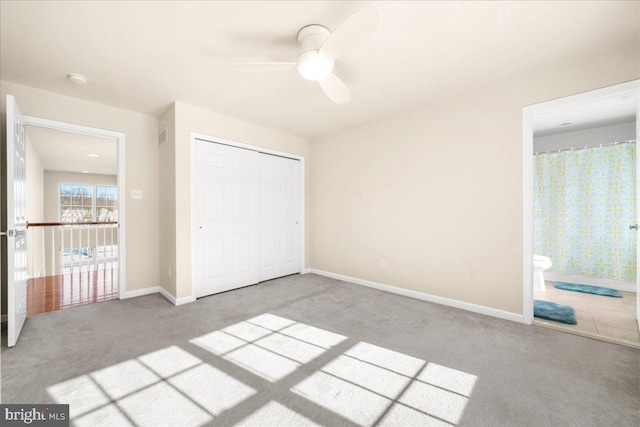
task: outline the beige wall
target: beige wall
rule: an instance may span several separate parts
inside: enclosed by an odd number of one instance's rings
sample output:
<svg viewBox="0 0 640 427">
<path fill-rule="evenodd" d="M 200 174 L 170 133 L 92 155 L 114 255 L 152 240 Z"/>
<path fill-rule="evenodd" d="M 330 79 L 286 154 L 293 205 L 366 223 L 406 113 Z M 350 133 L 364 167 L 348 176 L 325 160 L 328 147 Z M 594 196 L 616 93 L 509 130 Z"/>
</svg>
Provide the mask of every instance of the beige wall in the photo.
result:
<svg viewBox="0 0 640 427">
<path fill-rule="evenodd" d="M 311 267 L 317 269 L 516 313 L 522 313 L 522 232 L 522 107 L 639 78 L 640 74 L 640 50 L 639 46 L 631 50 L 612 52 L 605 57 L 593 57 L 589 61 L 560 64 L 554 69 L 532 70 L 531 74 L 481 87 L 466 88 L 443 99 L 435 99 L 423 107 L 312 141 L 311 203 L 313 207 L 311 227 Z M 379 259 L 386 259 L 386 269 L 379 269 Z"/>
<path fill-rule="evenodd" d="M 173 103 L 168 110 L 160 117 L 159 130 L 167 128 L 167 142 L 161 147 L 159 152 L 160 170 L 159 182 L 161 191 L 159 195 L 160 217 L 160 233 L 159 237 L 160 249 L 160 266 L 159 273 L 160 285 L 172 295 L 176 296 L 176 228 L 175 157 L 176 146 L 175 141 L 175 107 Z"/>
<path fill-rule="evenodd" d="M 166 160 L 161 153 L 162 164 L 169 169 L 170 157 L 174 154 L 175 166 L 175 189 L 167 188 L 167 195 L 175 197 L 175 219 L 170 212 L 161 212 L 161 223 L 169 226 L 161 230 L 161 241 L 171 243 L 175 242 L 175 296 L 179 298 L 191 295 L 191 227 L 190 174 L 190 131 L 207 135 L 293 154 L 304 156 L 307 162 L 307 175 L 309 171 L 310 147 L 307 139 L 287 134 L 180 102 L 175 102 L 174 107 L 175 141 L 175 149 L 171 151 L 170 142 Z M 309 265 L 310 256 L 309 249 L 309 231 L 310 209 L 309 198 L 307 198 L 306 211 L 306 225 L 307 249 L 305 265 Z M 163 116 L 162 124 L 170 124 L 171 120 Z M 160 275 L 168 275 L 164 265 Z M 309 190 L 309 180 L 305 188 Z M 163 277 L 162 284 L 167 279 Z M 167 281 L 170 287 L 172 282 Z"/>
<path fill-rule="evenodd" d="M 126 161 L 125 182 L 126 194 L 120 197 L 128 196 L 132 189 L 142 189 L 144 193 L 143 200 L 134 200 L 128 197 L 126 203 L 126 242 L 127 290 L 130 291 L 158 285 L 158 231 L 159 227 L 158 190 L 158 151 L 157 141 L 158 119 L 155 117 L 61 95 L 1 80 L 0 87 L 2 102 L 2 117 L 6 110 L 5 102 L 6 94 L 11 94 L 15 96 L 24 114 L 44 118 L 126 133 Z M 6 299 L 3 292 L 3 314 Z M 2 285 L 5 293 L 6 286 Z"/>
<path fill-rule="evenodd" d="M 28 135 L 27 130 L 26 145 L 26 183 L 28 191 L 27 196 L 26 210 L 28 222 L 42 222 L 44 219 L 44 213 L 43 180 L 44 172 L 42 163 Z M 44 256 L 42 250 L 31 250 L 27 253 L 28 257 L 27 262 L 28 273 L 30 277 L 38 277 L 43 274 L 45 268 L 44 263 Z M 27 245 L 28 248 L 42 248 L 43 242 L 43 229 L 29 229 L 27 236 L 28 240 Z"/>
<path fill-rule="evenodd" d="M 60 221 L 59 214 L 59 203 L 58 199 L 59 191 L 59 184 L 80 184 L 103 185 L 117 185 L 117 176 L 113 175 L 88 174 L 67 172 L 45 171 L 44 174 L 44 218 L 46 222 L 56 222 Z"/>
<path fill-rule="evenodd" d="M 126 196 L 133 188 L 144 190 L 144 200 L 126 199 L 128 291 L 160 284 L 177 298 L 191 295 L 190 131 L 304 156 L 306 160 L 306 255 L 305 266 L 522 314 L 522 156 L 521 107 L 634 79 L 640 77 L 640 49 L 635 48 L 580 62 L 566 63 L 487 86 L 463 88 L 418 109 L 310 141 L 176 101 L 161 119 L 1 81 L 2 113 L 6 93 L 15 95 L 25 114 L 117 131 L 126 133 Z M 157 130 L 169 126 L 169 143 L 158 150 Z M 386 259 L 387 269 L 378 269 L 378 259 Z"/>
<path fill-rule="evenodd" d="M 39 222 L 43 220 L 44 216 L 43 193 L 44 169 L 41 161 L 28 135 L 26 138 L 26 156 L 28 161 L 26 164 L 26 180 L 28 191 L 26 209 L 28 222 Z"/>
</svg>

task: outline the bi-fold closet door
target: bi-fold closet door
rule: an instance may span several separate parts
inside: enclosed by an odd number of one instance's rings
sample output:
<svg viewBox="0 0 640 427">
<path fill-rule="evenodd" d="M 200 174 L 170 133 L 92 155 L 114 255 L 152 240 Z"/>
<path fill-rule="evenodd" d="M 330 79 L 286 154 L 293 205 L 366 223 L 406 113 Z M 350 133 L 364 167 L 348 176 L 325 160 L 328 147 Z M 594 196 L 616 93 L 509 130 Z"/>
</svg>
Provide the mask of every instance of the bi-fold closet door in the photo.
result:
<svg viewBox="0 0 640 427">
<path fill-rule="evenodd" d="M 300 161 L 250 150 L 196 139 L 195 150 L 195 241 L 195 296 L 200 297 L 258 283 L 275 278 L 300 272 L 300 220 L 301 208 Z"/>
</svg>

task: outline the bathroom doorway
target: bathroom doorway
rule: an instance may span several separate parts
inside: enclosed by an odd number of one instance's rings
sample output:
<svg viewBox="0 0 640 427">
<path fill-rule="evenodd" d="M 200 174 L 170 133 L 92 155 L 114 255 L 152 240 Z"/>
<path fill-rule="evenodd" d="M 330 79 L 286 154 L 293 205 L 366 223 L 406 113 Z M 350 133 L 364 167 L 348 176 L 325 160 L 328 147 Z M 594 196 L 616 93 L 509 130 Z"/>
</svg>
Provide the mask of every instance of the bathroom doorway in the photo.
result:
<svg viewBox="0 0 640 427">
<path fill-rule="evenodd" d="M 523 108 L 523 151 L 524 289 L 523 298 L 525 318 L 533 324 L 593 338 L 640 348 L 640 332 L 638 328 L 638 229 L 638 155 L 636 144 L 639 125 L 638 116 L 638 101 L 640 97 L 640 81 L 635 81 Z"/>
</svg>

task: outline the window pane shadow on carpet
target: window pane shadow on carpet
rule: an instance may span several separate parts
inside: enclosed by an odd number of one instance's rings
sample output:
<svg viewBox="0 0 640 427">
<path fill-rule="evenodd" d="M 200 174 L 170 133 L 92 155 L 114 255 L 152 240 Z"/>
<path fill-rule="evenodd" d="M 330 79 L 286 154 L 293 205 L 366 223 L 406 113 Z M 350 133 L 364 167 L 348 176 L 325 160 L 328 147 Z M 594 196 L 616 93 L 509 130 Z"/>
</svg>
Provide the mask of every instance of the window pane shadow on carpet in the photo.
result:
<svg viewBox="0 0 640 427">
<path fill-rule="evenodd" d="M 188 340 L 193 349 L 171 346 L 47 387 L 47 393 L 56 403 L 69 403 L 72 424 L 78 426 L 125 426 L 276 425 L 373 425 L 416 425 L 455 426 L 459 423 L 478 379 L 475 375 L 457 370 L 280 316 L 265 313 Z M 196 347 L 206 351 L 209 357 L 196 357 Z M 254 377 L 251 383 L 259 387 L 247 385 L 246 374 Z"/>
</svg>

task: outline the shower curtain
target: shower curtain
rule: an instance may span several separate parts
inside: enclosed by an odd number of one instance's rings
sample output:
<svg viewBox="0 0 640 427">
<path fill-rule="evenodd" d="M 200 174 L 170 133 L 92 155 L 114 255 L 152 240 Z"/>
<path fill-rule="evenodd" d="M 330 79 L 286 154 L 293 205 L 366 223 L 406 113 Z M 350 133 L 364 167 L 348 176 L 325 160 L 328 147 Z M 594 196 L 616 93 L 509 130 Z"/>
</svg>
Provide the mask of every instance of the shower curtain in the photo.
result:
<svg viewBox="0 0 640 427">
<path fill-rule="evenodd" d="M 629 230 L 629 225 L 636 223 L 636 146 L 630 142 L 612 146 L 599 147 L 556 153 L 537 154 L 534 158 L 534 254 L 551 257 L 554 266 L 548 271 L 566 274 L 572 274 L 627 281 L 636 281 L 636 232 Z"/>
</svg>

